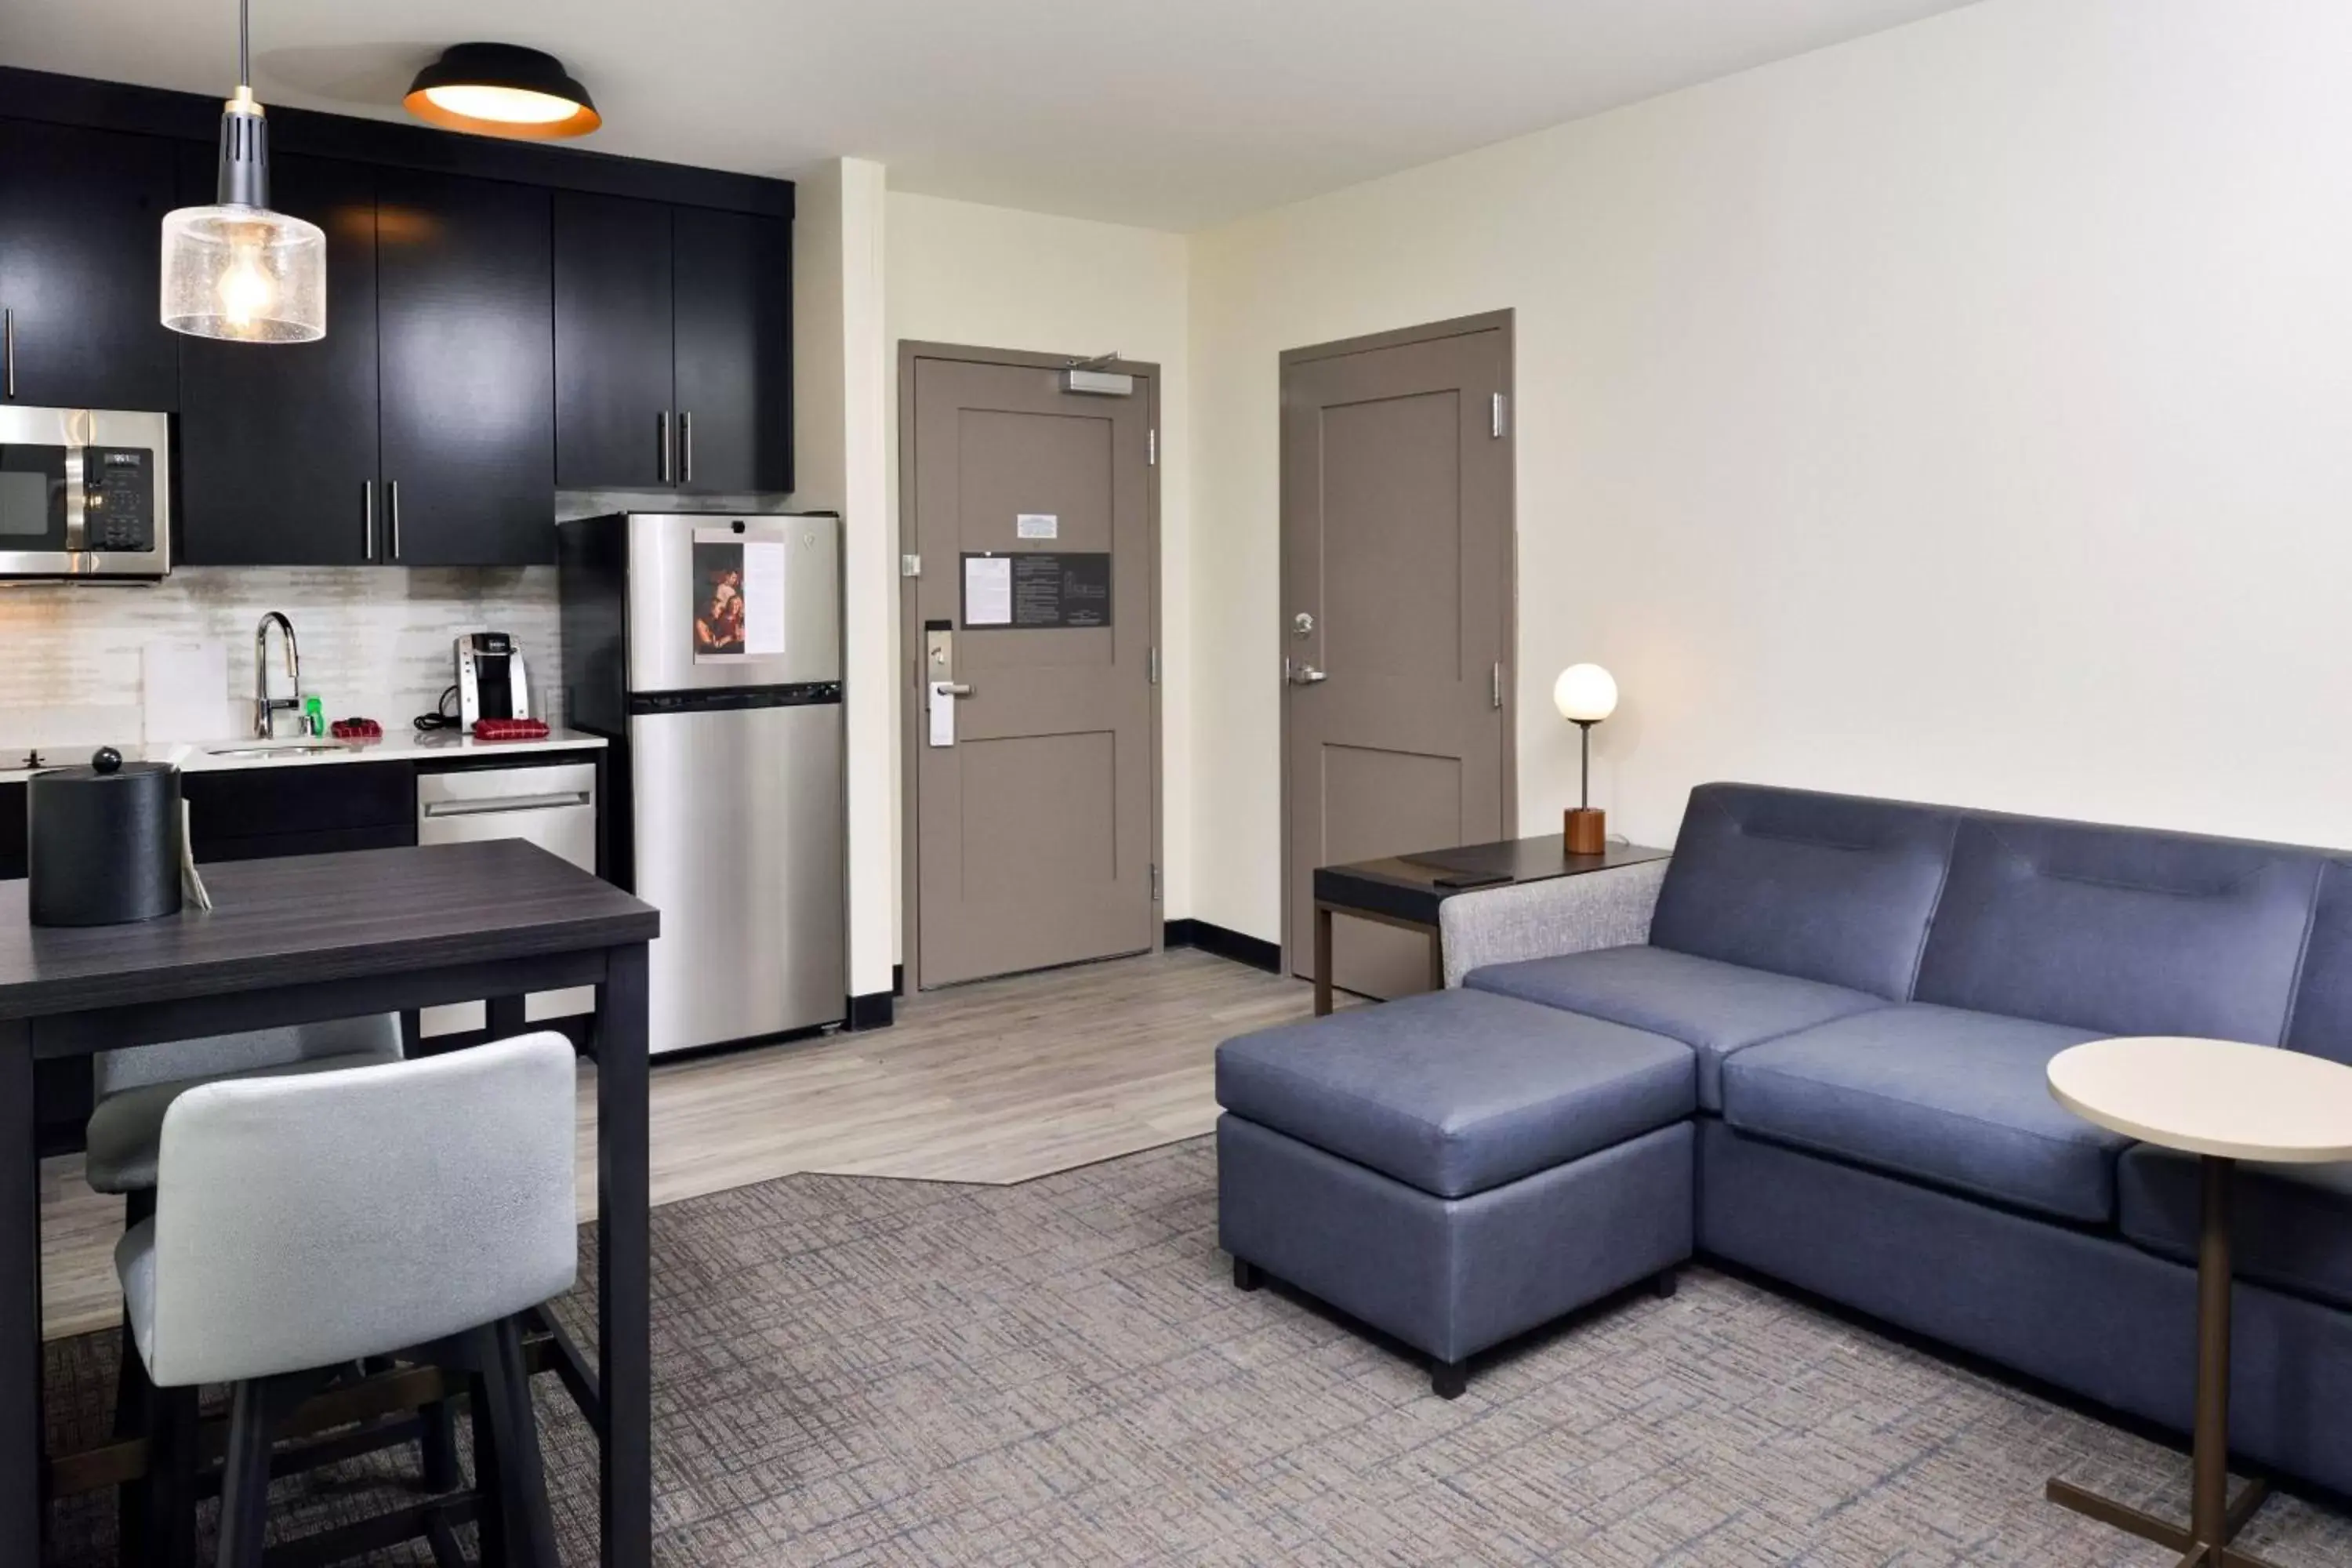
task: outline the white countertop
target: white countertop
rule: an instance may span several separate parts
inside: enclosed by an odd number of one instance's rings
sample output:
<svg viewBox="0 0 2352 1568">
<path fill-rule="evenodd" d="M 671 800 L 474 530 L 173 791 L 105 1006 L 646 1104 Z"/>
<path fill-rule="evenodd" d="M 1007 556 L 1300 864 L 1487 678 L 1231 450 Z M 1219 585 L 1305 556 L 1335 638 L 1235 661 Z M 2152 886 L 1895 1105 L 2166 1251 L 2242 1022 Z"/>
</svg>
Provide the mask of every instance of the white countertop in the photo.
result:
<svg viewBox="0 0 2352 1568">
<path fill-rule="evenodd" d="M 553 730 L 546 739 L 490 742 L 478 740 L 453 730 L 424 732 L 404 724 L 374 742 L 341 742 L 285 738 L 274 742 L 230 739 L 177 744 L 151 743 L 118 746 L 127 761 L 174 762 L 185 773 L 231 771 L 264 767 L 272 769 L 383 761 L 423 763 L 453 758 L 474 759 L 605 746 L 604 738 L 572 731 Z M 40 751 L 48 767 L 87 764 L 95 745 L 42 746 Z M 0 766 L 0 784 L 26 780 L 42 769 Z M 224 755 L 215 753 L 234 749 L 273 745 L 282 749 L 267 754 Z M 282 748 L 306 745 L 331 745 L 331 751 L 287 754 Z M 0 763 L 21 763 L 23 749 L 0 749 Z"/>
</svg>

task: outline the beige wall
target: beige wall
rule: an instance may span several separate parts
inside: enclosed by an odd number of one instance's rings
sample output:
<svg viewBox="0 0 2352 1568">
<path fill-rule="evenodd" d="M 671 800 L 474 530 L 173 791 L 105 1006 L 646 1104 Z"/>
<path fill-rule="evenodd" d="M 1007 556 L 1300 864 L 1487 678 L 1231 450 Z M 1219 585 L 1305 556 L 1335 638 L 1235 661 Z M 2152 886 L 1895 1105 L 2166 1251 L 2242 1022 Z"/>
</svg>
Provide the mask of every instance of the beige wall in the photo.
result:
<svg viewBox="0 0 2352 1568">
<path fill-rule="evenodd" d="M 895 500 L 897 482 L 897 349 L 903 340 L 1076 355 L 1118 352 L 1161 366 L 1161 558 L 1165 851 L 1164 914 L 1173 919 L 1190 914 L 1192 847 L 1189 746 L 1191 684 L 1181 676 L 1189 657 L 1191 530 L 1187 356 L 1187 243 L 1182 236 L 892 192 L 887 200 L 887 292 L 889 397 L 887 477 Z"/>
<path fill-rule="evenodd" d="M 2352 647 L 2352 186 L 2343 171 L 2352 139 L 2352 8 L 2326 0 L 1991 0 L 1987 4 L 1195 236 L 1192 256 L 1192 793 L 1199 822 L 1192 912 L 1261 937 L 1277 936 L 1276 355 L 1284 348 L 1504 306 L 1517 310 L 1521 827 L 1552 831 L 1574 782 L 1573 732 L 1548 706 L 1552 674 L 1587 658 L 1618 673 L 1625 708 L 1596 734 L 1596 796 L 1620 831 L 1664 841 L 1692 784 L 1728 776 L 2351 846 Z"/>
<path fill-rule="evenodd" d="M 891 760 L 891 686 L 895 666 L 896 579 L 883 476 L 886 406 L 881 367 L 887 352 L 883 336 L 884 173 L 880 163 L 840 158 L 798 174 L 794 231 L 795 507 L 842 512 L 847 801 L 849 989 L 858 996 L 889 992 L 896 950 L 895 771 Z"/>
</svg>

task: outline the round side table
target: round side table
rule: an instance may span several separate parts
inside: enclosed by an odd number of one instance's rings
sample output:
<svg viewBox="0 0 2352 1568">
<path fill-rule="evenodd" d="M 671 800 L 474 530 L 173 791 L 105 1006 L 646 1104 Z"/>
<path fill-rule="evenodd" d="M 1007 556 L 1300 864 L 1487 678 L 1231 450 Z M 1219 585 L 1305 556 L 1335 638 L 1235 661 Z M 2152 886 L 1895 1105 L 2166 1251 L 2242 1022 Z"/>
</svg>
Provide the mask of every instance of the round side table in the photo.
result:
<svg viewBox="0 0 2352 1568">
<path fill-rule="evenodd" d="M 2129 1037 L 2070 1047 L 2052 1059 L 2046 1071 L 2051 1093 L 2062 1105 L 2093 1123 L 2141 1141 L 2201 1156 L 2198 1360 L 2193 1439 L 2194 1474 L 2189 1526 L 2183 1528 L 2053 1478 L 2045 1489 L 2050 1500 L 2184 1554 L 2179 1568 L 2265 1568 L 2261 1560 L 2229 1545 L 2262 1504 L 2268 1488 L 2252 1481 L 2233 1503 L 2227 1497 L 2231 1275 L 2231 1239 L 2233 1177 L 2237 1161 L 2314 1163 L 2352 1161 L 2352 1068 L 2284 1048 L 2192 1038 Z"/>
</svg>

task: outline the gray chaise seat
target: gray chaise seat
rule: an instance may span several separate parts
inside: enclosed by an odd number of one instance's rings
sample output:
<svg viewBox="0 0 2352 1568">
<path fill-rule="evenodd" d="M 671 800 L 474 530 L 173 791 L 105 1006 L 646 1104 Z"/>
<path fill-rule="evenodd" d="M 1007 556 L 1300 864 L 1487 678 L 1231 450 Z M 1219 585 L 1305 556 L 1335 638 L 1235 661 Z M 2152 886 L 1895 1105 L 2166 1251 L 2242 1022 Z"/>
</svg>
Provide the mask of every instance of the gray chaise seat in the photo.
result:
<svg viewBox="0 0 2352 1568">
<path fill-rule="evenodd" d="M 1469 1356 L 1632 1283 L 1669 1271 L 1690 1254 L 1694 1054 L 1678 1040 L 1494 994 L 1444 993 L 1276 1028 L 1229 1042 L 1218 1051 L 1220 1234 L 1246 1288 L 1257 1266 L 1422 1351 L 1435 1362 L 1438 1392 L 1458 1394 Z"/>
<path fill-rule="evenodd" d="M 2185 1431 L 2192 1396 L 2197 1188 L 2194 1161 L 2092 1129 L 2050 1100 L 2044 1075 L 2050 1057 L 2079 1040 L 2125 1034 L 2186 1034 L 2249 1040 L 2352 1061 L 2352 860 L 2318 850 L 1745 785 L 1711 784 L 1693 792 L 1673 860 L 1648 883 L 1615 872 L 1449 900 L 1441 914 L 1453 996 L 1507 996 L 1682 1041 L 1696 1060 L 1696 1247 L 2117 1409 Z M 2352 1482 L 2352 1170 L 2247 1167 L 2240 1189 L 2232 1444 L 2247 1459 L 2347 1492 Z"/>
</svg>

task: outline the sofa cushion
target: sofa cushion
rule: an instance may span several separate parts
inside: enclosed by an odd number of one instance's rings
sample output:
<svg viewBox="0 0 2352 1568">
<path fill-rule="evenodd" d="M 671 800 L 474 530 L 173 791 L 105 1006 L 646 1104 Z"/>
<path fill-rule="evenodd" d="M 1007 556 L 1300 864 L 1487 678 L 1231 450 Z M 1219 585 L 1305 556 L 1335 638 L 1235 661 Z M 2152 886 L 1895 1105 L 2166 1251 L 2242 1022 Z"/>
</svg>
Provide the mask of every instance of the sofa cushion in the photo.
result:
<svg viewBox="0 0 2352 1568">
<path fill-rule="evenodd" d="M 1858 990 L 1893 1000 L 1908 1000 L 1960 813 L 1949 808 L 1744 784 L 1712 784 L 1693 790 L 1649 933 L 1654 946 Z"/>
<path fill-rule="evenodd" d="M 2189 1035 L 2275 1045 L 2282 1040 L 2323 858 L 2310 850 L 2160 832 L 1988 815 L 1972 815 L 1960 826 L 1949 879 L 1932 926 L 1915 999 L 2074 1026 L 2109 1035 Z"/>
<path fill-rule="evenodd" d="M 2241 1163 L 2237 1171 L 2231 1243 L 2233 1271 L 2240 1278 L 2352 1310 L 2352 1164 L 2293 1165 Z M 2189 1264 L 2196 1260 L 2201 1222 L 2201 1162 L 2194 1155 L 2141 1143 L 2127 1149 L 2117 1164 L 2118 1219 L 2125 1236 L 2147 1250 Z"/>
<path fill-rule="evenodd" d="M 1634 945 L 1481 968 L 1465 976 L 1465 985 L 1582 1014 L 1679 1039 L 1698 1053 L 1698 1095 L 1702 1107 L 1721 1110 L 1720 1076 L 1723 1058 L 1740 1047 L 1846 1016 L 1891 1005 L 1863 992 L 1654 947 Z"/>
<path fill-rule="evenodd" d="M 2086 1223 L 2108 1221 L 2115 1214 L 2115 1161 L 2130 1141 L 2079 1119 L 2054 1101 L 2046 1086 L 2046 1065 L 2059 1051 L 2096 1037 L 2086 1030 L 1916 1003 L 1849 1017 L 1738 1052 L 1724 1064 L 1724 1120 L 1744 1131 L 2020 1208 Z"/>
<path fill-rule="evenodd" d="M 1621 1026 L 1481 992 L 1455 990 L 1342 1012 L 1228 1040 L 1216 1052 L 1217 1100 L 1228 1111 L 1442 1197 L 1466 1196 L 1571 1161 L 1685 1117 L 1695 1109 L 1693 1053 L 1679 1042 Z"/>
<path fill-rule="evenodd" d="M 2316 907 L 2301 968 L 2297 992 L 2284 1043 L 2292 1048 L 2352 1066 L 2352 861 L 2331 860 L 2322 871 Z"/>
</svg>

